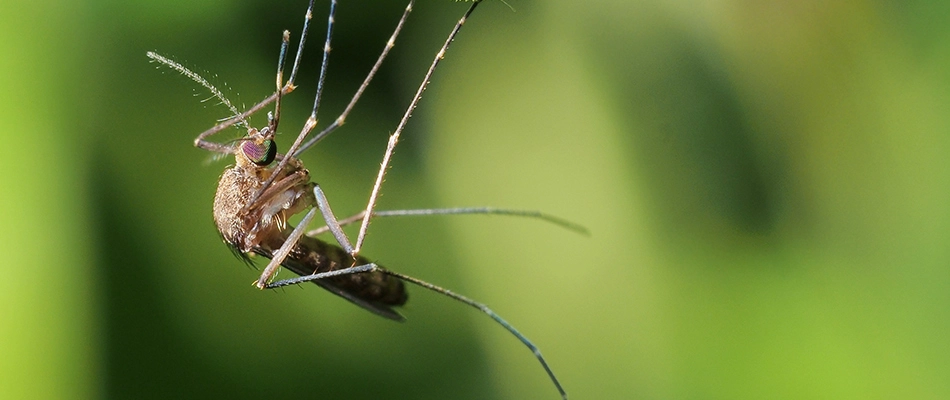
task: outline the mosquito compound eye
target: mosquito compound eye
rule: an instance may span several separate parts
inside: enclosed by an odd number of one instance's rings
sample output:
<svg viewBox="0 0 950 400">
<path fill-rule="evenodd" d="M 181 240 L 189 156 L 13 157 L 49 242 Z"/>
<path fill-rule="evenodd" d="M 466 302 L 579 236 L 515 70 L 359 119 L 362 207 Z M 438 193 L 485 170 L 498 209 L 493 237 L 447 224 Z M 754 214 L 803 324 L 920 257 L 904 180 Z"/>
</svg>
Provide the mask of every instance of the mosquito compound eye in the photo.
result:
<svg viewBox="0 0 950 400">
<path fill-rule="evenodd" d="M 268 139 L 258 143 L 253 140 L 247 140 L 242 143 L 242 151 L 247 158 L 258 166 L 266 166 L 272 163 L 276 156 L 277 150 L 276 145 L 272 140 Z"/>
</svg>

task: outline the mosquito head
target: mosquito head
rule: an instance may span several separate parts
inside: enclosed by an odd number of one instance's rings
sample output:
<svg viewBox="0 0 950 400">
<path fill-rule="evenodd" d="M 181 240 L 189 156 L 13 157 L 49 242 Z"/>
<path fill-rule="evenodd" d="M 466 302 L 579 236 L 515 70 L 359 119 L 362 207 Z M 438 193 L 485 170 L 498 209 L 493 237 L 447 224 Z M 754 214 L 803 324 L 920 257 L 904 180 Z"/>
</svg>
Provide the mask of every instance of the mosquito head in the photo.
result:
<svg viewBox="0 0 950 400">
<path fill-rule="evenodd" d="M 259 131 L 253 128 L 248 131 L 248 137 L 240 143 L 240 152 L 250 161 L 257 165 L 262 167 L 270 165 L 276 157 L 277 151 L 276 143 L 273 140 L 268 128 L 265 128 Z"/>
</svg>

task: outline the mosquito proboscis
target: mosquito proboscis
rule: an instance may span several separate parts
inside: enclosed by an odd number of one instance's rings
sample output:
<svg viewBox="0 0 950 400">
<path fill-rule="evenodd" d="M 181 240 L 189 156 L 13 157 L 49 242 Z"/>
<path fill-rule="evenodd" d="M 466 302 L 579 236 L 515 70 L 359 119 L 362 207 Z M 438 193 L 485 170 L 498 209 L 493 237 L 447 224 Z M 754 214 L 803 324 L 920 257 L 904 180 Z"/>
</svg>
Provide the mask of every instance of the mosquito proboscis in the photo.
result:
<svg viewBox="0 0 950 400">
<path fill-rule="evenodd" d="M 377 60 L 344 110 L 332 123 L 314 135 L 310 135 L 317 125 L 317 116 L 326 75 L 337 1 L 331 0 L 326 39 L 312 112 L 287 152 L 279 155 L 274 139 L 280 120 L 282 98 L 294 90 L 313 10 L 313 0 L 310 0 L 290 76 L 284 82 L 284 67 L 290 40 L 289 30 L 283 33 L 278 64 L 275 93 L 242 112 L 208 81 L 177 62 L 150 51 L 148 57 L 187 76 L 206 88 L 234 115 L 196 136 L 195 146 L 215 153 L 235 155 L 235 165 L 225 170 L 220 179 L 214 201 L 213 213 L 216 226 L 225 242 L 237 255 L 248 261 L 251 254 L 266 256 L 270 261 L 254 284 L 261 290 L 312 282 L 382 317 L 399 321 L 404 318 L 393 308 L 405 304 L 407 297 L 405 281 L 454 299 L 475 308 L 491 317 L 532 351 L 563 398 L 567 398 L 565 390 L 536 346 L 496 313 L 483 304 L 433 284 L 383 268 L 359 255 L 372 217 L 462 214 L 495 214 L 536 218 L 585 234 L 587 229 L 568 221 L 540 212 L 482 207 L 375 211 L 377 198 L 396 145 L 433 73 L 461 28 L 481 1 L 475 0 L 455 25 L 433 60 L 411 102 L 390 138 L 366 208 L 355 216 L 337 220 L 320 185 L 310 180 L 309 173 L 297 156 L 342 125 L 392 48 L 414 5 L 411 0 Z M 234 125 L 247 130 L 241 139 L 222 143 L 206 139 Z M 247 118 L 272 103 L 275 109 L 268 116 L 268 125 L 259 129 L 253 128 Z M 360 221 L 360 229 L 354 245 L 343 231 L 342 226 Z M 301 276 L 272 282 L 281 266 Z M 307 228 L 319 212 L 326 226 L 308 232 Z M 323 242 L 313 236 L 329 231 L 340 246 Z M 291 216 L 306 212 L 295 228 L 287 222 Z"/>
</svg>

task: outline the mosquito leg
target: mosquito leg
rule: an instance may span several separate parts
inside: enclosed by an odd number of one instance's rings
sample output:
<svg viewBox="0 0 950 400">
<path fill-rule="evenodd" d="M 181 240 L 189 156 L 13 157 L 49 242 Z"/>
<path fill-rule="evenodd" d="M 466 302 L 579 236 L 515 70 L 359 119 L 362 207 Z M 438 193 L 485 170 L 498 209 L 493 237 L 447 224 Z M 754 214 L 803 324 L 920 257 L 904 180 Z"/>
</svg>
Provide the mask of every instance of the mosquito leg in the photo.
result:
<svg viewBox="0 0 950 400">
<path fill-rule="evenodd" d="M 309 25 L 312 18 L 313 0 L 310 0 L 303 26 L 301 36 L 291 74 L 289 79 L 283 87 L 278 86 L 279 90 L 240 114 L 232 110 L 236 115 L 221 122 L 201 133 L 195 140 L 195 146 L 210 151 L 225 153 L 230 153 L 233 149 L 229 146 L 207 141 L 204 139 L 236 124 L 242 124 L 247 125 L 246 121 L 248 117 L 259 111 L 273 102 L 277 101 L 278 97 L 288 94 L 296 88 L 295 83 L 296 76 L 299 68 L 306 39 L 308 35 Z"/>
<path fill-rule="evenodd" d="M 444 288 L 432 284 L 407 275 L 405 275 L 384 269 L 377 268 L 379 271 L 402 280 L 454 299 L 477 309 L 494 320 L 529 348 L 538 360 L 559 392 L 563 400 L 567 400 L 567 395 L 565 391 L 538 348 L 527 338 L 506 321 L 484 304 L 478 302 Z"/>
<path fill-rule="evenodd" d="M 281 107 L 283 81 L 283 74 L 285 59 L 290 37 L 290 32 L 286 30 L 283 33 L 276 78 L 276 96 L 274 111 L 270 118 L 268 126 L 269 130 L 268 134 L 272 136 L 276 134 L 279 123 Z"/>
<path fill-rule="evenodd" d="M 280 265 L 297 243 L 300 237 L 306 230 L 306 228 L 316 214 L 316 208 L 312 208 L 303 218 L 287 238 L 278 250 L 274 252 L 270 261 L 255 284 L 258 288 L 263 289 L 268 288 L 268 282 L 276 272 Z"/>
<path fill-rule="evenodd" d="M 475 0 L 468 10 L 458 22 L 435 57 L 414 97 L 394 132 L 390 137 L 379 171 L 370 196 L 360 228 L 355 247 L 352 254 L 356 257 L 361 247 L 378 197 L 379 191 L 395 147 L 398 142 L 399 137 L 427 86 L 435 69 L 444 57 L 445 53 L 465 22 L 480 2 Z"/>
<path fill-rule="evenodd" d="M 326 223 L 326 226 L 331 232 L 343 249 L 348 253 L 353 254 L 353 247 L 350 241 L 342 230 L 341 224 L 338 221 L 332 211 L 327 200 L 326 196 L 318 184 L 314 184 L 313 194 L 314 193 L 317 205 L 323 216 Z"/>
<path fill-rule="evenodd" d="M 332 271 L 302 276 L 270 283 L 265 286 L 266 289 L 271 289 L 286 286 L 299 284 L 316 280 L 351 274 L 369 272 L 379 270 L 379 267 L 375 264 L 371 263 Z"/>
<path fill-rule="evenodd" d="M 206 150 L 227 153 L 231 152 L 232 148 L 223 144 L 215 143 L 204 140 L 206 138 L 245 120 L 250 116 L 256 113 L 276 100 L 277 94 L 276 92 L 245 111 L 226 120 L 217 124 L 198 135 L 194 141 L 195 146 Z M 289 93 L 295 88 L 291 86 L 285 86 L 281 92 L 284 96 Z M 210 146 L 221 146 L 224 150 L 217 150 Z"/>
<path fill-rule="evenodd" d="M 204 138 L 199 138 L 195 140 L 195 146 L 201 149 L 209 151 L 218 153 L 229 154 L 233 152 L 234 148 L 229 145 L 215 142 L 204 140 Z"/>
<path fill-rule="evenodd" d="M 394 47 L 396 38 L 399 34 L 413 7 L 414 0 L 411 0 L 407 6 L 395 29 L 386 44 L 382 52 L 366 77 L 342 113 L 338 116 L 334 122 L 310 139 L 297 150 L 294 154 L 295 158 L 298 154 L 302 153 L 325 137 L 327 135 L 344 124 L 346 118 L 374 77 L 390 50 Z"/>
<path fill-rule="evenodd" d="M 337 4 L 337 0 L 331 0 L 327 29 L 326 39 L 323 53 L 320 72 L 318 80 L 317 89 L 315 96 L 313 109 L 310 117 L 315 120 L 318 113 L 320 102 L 322 98 L 322 92 L 327 70 L 329 56 L 331 49 L 331 41 L 335 15 L 335 11 Z M 295 154 L 296 147 L 292 147 L 291 150 L 288 150 L 287 154 Z M 299 142 L 294 144 L 299 147 Z M 300 135 L 305 137 L 305 134 Z"/>
<path fill-rule="evenodd" d="M 541 220 L 584 235 L 590 235 L 589 231 L 586 227 L 558 217 L 537 211 L 529 210 L 502 209 L 490 207 L 463 207 L 461 208 L 423 209 L 395 210 L 373 211 L 373 217 L 412 216 L 457 215 L 499 215 L 532 218 Z M 338 221 L 341 226 L 346 226 L 361 220 L 365 214 L 365 210 L 352 216 Z M 306 236 L 315 236 L 330 230 L 328 225 L 307 232 Z"/>
<path fill-rule="evenodd" d="M 314 107 L 310 116 L 305 123 L 303 128 L 290 148 L 286 151 L 287 156 L 280 160 L 276 168 L 279 171 L 283 169 L 290 160 L 303 141 L 316 125 L 317 121 L 317 115 L 327 68 L 335 13 L 337 2 L 336 0 L 331 0 L 330 10 L 328 18 L 327 33 L 317 91 L 315 96 Z M 254 202 L 261 194 L 265 190 L 274 182 L 276 175 L 273 175 L 264 182 L 260 188 L 250 199 L 248 205 Z M 245 211 L 249 208 L 245 206 Z"/>
<path fill-rule="evenodd" d="M 314 1 L 310 0 L 308 6 L 307 12 L 306 12 L 300 40 L 292 69 L 291 74 L 287 82 L 287 86 L 294 86 L 295 81 L 300 64 L 305 43 L 308 35 L 310 22 L 312 19 L 312 13 Z"/>
<path fill-rule="evenodd" d="M 263 288 L 273 288 L 297 284 L 341 275 L 368 272 L 378 271 L 456 300 L 472 307 L 487 315 L 523 343 L 535 356 L 561 395 L 562 399 L 566 400 L 568 395 L 536 345 L 486 305 L 475 301 L 469 298 L 428 282 L 406 275 L 380 268 L 373 263 L 357 266 L 328 272 L 304 276 L 275 282 L 264 286 Z M 312 210 L 307 216 L 312 216 Z"/>
</svg>

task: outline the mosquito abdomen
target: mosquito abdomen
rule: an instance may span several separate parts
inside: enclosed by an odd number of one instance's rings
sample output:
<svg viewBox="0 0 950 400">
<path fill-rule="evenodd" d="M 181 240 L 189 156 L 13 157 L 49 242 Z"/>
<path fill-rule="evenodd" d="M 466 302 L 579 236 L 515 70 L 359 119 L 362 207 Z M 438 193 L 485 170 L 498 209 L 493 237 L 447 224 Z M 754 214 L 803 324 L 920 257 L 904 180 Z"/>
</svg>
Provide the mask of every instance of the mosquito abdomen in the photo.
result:
<svg viewBox="0 0 950 400">
<path fill-rule="evenodd" d="M 331 286 L 372 305 L 400 306 L 406 303 L 408 296 L 402 281 L 379 271 L 344 275 L 337 277 L 323 279 L 313 282 Z M 351 255 L 341 248 L 314 238 L 303 236 L 298 242 L 282 264 L 287 269 L 301 276 L 343 269 L 356 265 L 367 264 L 371 262 L 363 257 L 357 257 L 355 263 Z M 271 251 L 264 248 L 254 250 L 265 257 L 270 257 Z M 274 238 L 273 244 L 278 245 L 284 242 L 285 238 Z M 349 297 L 335 291 L 333 291 L 352 301 Z M 357 302 L 358 306 L 368 306 Z M 267 246 L 271 243 L 261 243 Z"/>
</svg>

